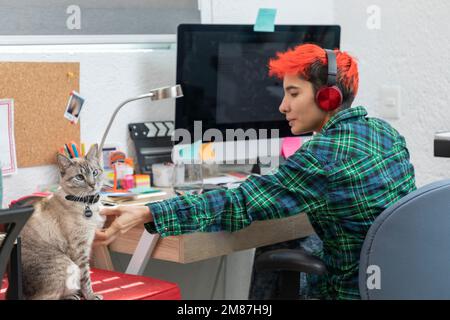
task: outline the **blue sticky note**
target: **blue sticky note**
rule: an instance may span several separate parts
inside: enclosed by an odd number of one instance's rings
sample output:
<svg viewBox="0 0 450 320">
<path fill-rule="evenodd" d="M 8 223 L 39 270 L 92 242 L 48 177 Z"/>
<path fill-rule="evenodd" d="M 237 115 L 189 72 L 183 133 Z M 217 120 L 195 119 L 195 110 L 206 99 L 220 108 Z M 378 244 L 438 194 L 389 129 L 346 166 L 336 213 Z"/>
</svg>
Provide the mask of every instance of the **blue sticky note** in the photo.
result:
<svg viewBox="0 0 450 320">
<path fill-rule="evenodd" d="M 180 158 L 183 160 L 189 160 L 187 161 L 194 160 L 198 160 L 200 156 L 200 150 L 202 143 L 200 139 L 199 141 L 195 142 L 192 144 L 181 147 L 179 151 Z"/>
<path fill-rule="evenodd" d="M 274 26 L 276 13 L 276 9 L 270 8 L 260 8 L 258 12 L 258 14 L 256 22 L 254 26 L 254 31 L 263 32 L 273 32 L 275 27 Z"/>
<path fill-rule="evenodd" d="M 187 145 L 180 147 L 179 151 L 179 155 L 181 160 L 190 160 L 191 158 L 192 148 L 191 146 L 193 145 Z"/>
</svg>

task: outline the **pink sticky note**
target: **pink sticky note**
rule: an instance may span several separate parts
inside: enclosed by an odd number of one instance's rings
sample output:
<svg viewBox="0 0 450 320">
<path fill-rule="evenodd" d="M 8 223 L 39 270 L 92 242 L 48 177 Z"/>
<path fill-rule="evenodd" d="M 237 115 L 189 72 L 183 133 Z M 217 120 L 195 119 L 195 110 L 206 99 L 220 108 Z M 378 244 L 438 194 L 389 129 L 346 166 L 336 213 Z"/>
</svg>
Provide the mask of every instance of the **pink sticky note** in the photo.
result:
<svg viewBox="0 0 450 320">
<path fill-rule="evenodd" d="M 289 157 L 293 154 L 300 148 L 301 144 L 301 137 L 287 137 L 283 139 L 281 150 L 281 154 L 285 159 Z"/>
</svg>

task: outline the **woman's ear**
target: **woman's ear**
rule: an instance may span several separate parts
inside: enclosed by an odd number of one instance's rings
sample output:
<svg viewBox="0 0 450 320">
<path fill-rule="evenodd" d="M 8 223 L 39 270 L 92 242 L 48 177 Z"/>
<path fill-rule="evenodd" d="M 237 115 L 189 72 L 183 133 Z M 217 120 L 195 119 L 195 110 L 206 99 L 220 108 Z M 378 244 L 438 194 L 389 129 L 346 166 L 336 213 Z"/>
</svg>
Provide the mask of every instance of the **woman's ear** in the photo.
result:
<svg viewBox="0 0 450 320">
<path fill-rule="evenodd" d="M 67 169 L 68 168 L 73 164 L 72 160 L 61 154 L 57 154 L 57 162 L 61 175 L 64 175 Z"/>
<path fill-rule="evenodd" d="M 95 144 L 91 146 L 88 152 L 85 157 L 88 161 L 92 161 L 95 160 L 99 161 L 100 159 L 99 155 L 98 144 Z"/>
</svg>

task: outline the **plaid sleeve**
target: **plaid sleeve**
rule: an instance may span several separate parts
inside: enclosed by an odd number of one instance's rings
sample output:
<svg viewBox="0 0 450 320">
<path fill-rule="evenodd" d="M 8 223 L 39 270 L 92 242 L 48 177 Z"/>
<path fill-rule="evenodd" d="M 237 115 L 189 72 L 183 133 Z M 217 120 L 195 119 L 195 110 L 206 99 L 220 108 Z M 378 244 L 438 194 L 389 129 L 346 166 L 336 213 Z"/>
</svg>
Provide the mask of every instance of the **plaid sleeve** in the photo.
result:
<svg viewBox="0 0 450 320">
<path fill-rule="evenodd" d="M 164 236 L 176 235 L 193 232 L 236 231 L 246 227 L 256 220 L 264 220 L 282 218 L 300 213 L 313 211 L 318 209 L 324 205 L 326 188 L 326 174 L 318 160 L 310 153 L 301 149 L 292 156 L 272 174 L 264 175 L 252 175 L 237 188 L 226 190 L 215 190 L 199 195 L 188 195 L 174 198 L 164 201 L 147 204 L 154 217 L 154 224 L 146 224 L 147 230 L 152 233 L 157 232 Z"/>
</svg>

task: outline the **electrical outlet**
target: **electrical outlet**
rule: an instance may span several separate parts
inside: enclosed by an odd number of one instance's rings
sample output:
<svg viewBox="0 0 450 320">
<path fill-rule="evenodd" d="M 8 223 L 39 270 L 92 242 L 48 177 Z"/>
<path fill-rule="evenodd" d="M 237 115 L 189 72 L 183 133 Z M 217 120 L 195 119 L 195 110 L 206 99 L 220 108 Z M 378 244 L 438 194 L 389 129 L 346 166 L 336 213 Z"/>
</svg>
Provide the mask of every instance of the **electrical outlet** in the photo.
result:
<svg viewBox="0 0 450 320">
<path fill-rule="evenodd" d="M 380 97 L 379 116 L 383 118 L 392 119 L 399 119 L 401 114 L 400 101 L 400 86 L 381 86 L 380 91 Z"/>
</svg>

